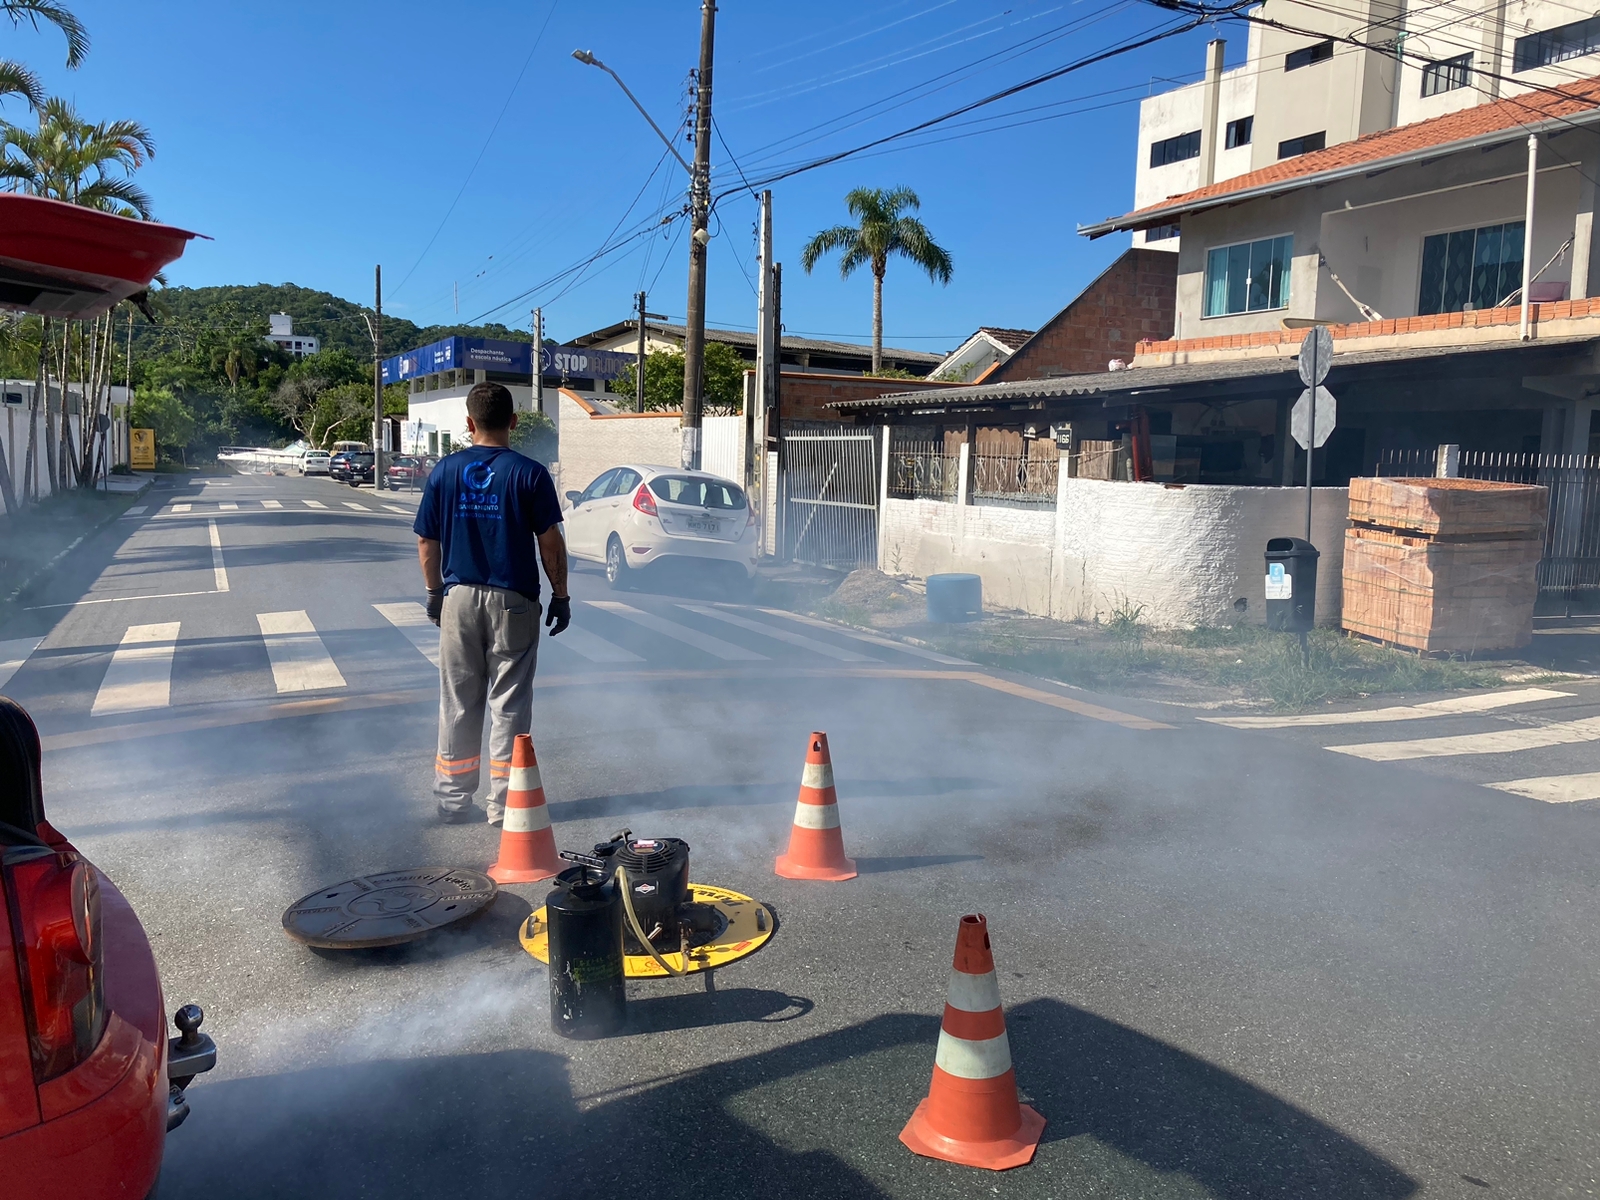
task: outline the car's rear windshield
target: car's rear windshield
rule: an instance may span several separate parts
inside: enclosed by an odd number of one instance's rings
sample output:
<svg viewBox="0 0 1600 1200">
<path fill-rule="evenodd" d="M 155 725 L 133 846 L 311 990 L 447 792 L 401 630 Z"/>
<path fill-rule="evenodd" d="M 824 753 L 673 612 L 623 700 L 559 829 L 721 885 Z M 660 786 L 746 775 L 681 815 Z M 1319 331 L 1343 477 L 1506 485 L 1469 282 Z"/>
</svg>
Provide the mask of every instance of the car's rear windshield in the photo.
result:
<svg viewBox="0 0 1600 1200">
<path fill-rule="evenodd" d="M 713 509 L 742 510 L 746 508 L 746 497 L 739 487 L 714 480 L 681 476 L 657 476 L 650 481 L 650 489 L 658 498 L 672 503 Z"/>
</svg>

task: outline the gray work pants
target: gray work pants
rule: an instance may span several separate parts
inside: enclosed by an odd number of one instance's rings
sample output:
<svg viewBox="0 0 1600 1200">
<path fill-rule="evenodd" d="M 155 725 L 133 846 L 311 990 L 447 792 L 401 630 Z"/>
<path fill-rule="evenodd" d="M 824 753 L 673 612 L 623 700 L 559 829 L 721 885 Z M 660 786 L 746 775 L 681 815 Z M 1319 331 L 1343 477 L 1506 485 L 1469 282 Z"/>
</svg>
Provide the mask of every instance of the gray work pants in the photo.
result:
<svg viewBox="0 0 1600 1200">
<path fill-rule="evenodd" d="M 486 805 L 491 819 L 503 811 L 515 735 L 531 732 L 532 697 L 542 605 L 517 592 L 478 585 L 453 585 L 445 597 L 440 625 L 440 710 L 435 792 L 441 810 L 466 810 L 479 783 L 481 746 L 486 701 L 490 719 L 490 796 Z"/>
</svg>

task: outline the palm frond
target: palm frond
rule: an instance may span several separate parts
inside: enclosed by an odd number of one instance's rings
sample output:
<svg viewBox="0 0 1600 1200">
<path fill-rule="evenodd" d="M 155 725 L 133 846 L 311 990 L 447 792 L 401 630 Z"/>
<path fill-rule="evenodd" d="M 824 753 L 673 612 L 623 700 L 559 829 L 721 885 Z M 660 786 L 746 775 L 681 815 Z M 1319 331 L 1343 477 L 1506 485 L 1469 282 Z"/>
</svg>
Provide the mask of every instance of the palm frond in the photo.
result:
<svg viewBox="0 0 1600 1200">
<path fill-rule="evenodd" d="M 18 95 L 26 99 L 30 107 L 37 107 L 42 99 L 42 90 L 38 78 L 22 64 L 14 61 L 0 59 L 0 97 L 8 95 Z"/>
<path fill-rule="evenodd" d="M 852 226 L 838 225 L 818 233 L 806 243 L 801 252 L 801 268 L 809 274 L 822 256 L 836 250 L 844 250 L 847 258 L 855 248 L 858 240 L 858 230 Z"/>
<path fill-rule="evenodd" d="M 953 264 L 949 253 L 935 242 L 921 221 L 913 217 L 900 217 L 894 224 L 893 250 L 923 269 L 933 281 L 948 285 L 953 274 Z"/>
<path fill-rule="evenodd" d="M 9 17 L 14 27 L 27 21 L 38 31 L 42 22 L 54 25 L 65 37 L 68 45 L 67 66 L 76 69 L 88 52 L 90 40 L 86 29 L 71 11 L 55 0 L 0 0 L 0 12 Z"/>
</svg>

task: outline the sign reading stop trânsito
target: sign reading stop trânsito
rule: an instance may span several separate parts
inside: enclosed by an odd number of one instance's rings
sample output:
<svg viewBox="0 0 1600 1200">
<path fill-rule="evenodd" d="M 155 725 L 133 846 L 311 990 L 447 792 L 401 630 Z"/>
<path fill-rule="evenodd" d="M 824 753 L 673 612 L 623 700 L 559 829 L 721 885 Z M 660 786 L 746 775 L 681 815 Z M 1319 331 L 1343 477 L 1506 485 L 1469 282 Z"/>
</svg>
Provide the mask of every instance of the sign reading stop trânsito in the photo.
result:
<svg viewBox="0 0 1600 1200">
<path fill-rule="evenodd" d="M 1329 372 L 1333 355 L 1332 337 L 1326 327 L 1318 326 L 1309 330 L 1301 345 L 1298 363 L 1298 371 L 1305 388 L 1291 410 L 1290 419 L 1290 433 L 1300 447 L 1306 449 L 1322 447 L 1337 426 L 1337 399 L 1322 385 Z"/>
</svg>

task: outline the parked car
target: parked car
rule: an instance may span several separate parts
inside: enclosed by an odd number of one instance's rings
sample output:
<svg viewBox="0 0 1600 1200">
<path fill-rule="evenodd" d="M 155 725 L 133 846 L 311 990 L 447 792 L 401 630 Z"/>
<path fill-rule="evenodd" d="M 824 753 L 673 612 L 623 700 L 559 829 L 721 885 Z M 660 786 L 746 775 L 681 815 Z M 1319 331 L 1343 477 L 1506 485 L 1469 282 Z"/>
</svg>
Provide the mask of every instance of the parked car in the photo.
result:
<svg viewBox="0 0 1600 1200">
<path fill-rule="evenodd" d="M 0 1167 L 7 1181 L 6 1194 L 38 1200 L 91 1200 L 148 1197 L 157 1182 L 167 1133 L 181 1124 L 190 1111 L 184 1090 L 193 1077 L 214 1067 L 216 1047 L 199 1029 L 203 1016 L 197 1005 L 180 1008 L 176 1019 L 183 1036 L 169 1039 L 161 985 L 149 940 L 127 899 L 45 818 L 40 771 L 41 749 L 37 730 L 23 707 L 0 696 L 0 941 L 6 944 L 0 956 Z"/>
<path fill-rule="evenodd" d="M 332 480 L 342 482 L 347 481 L 352 451 L 335 451 L 331 456 L 329 462 L 329 475 Z"/>
<path fill-rule="evenodd" d="M 315 450 L 308 450 L 302 458 L 302 474 L 307 475 L 330 475 L 330 456 L 327 451 Z"/>
<path fill-rule="evenodd" d="M 605 564 L 607 581 L 614 588 L 626 587 L 632 571 L 670 559 L 703 559 L 738 571 L 741 581 L 754 577 L 757 559 L 756 517 L 740 485 L 712 474 L 662 466 L 624 465 L 603 473 L 581 492 L 569 491 L 565 496 L 571 506 L 564 517 L 568 550 L 572 556 Z"/>
<path fill-rule="evenodd" d="M 425 459 L 409 456 L 396 456 L 386 470 L 385 475 L 390 487 L 396 489 L 403 489 L 421 485 L 427 478 L 431 470 L 432 463 Z"/>
<path fill-rule="evenodd" d="M 361 483 L 373 484 L 375 476 L 375 454 L 369 452 L 353 452 L 349 454 L 346 468 L 341 480 L 353 487 L 359 487 Z"/>
</svg>

